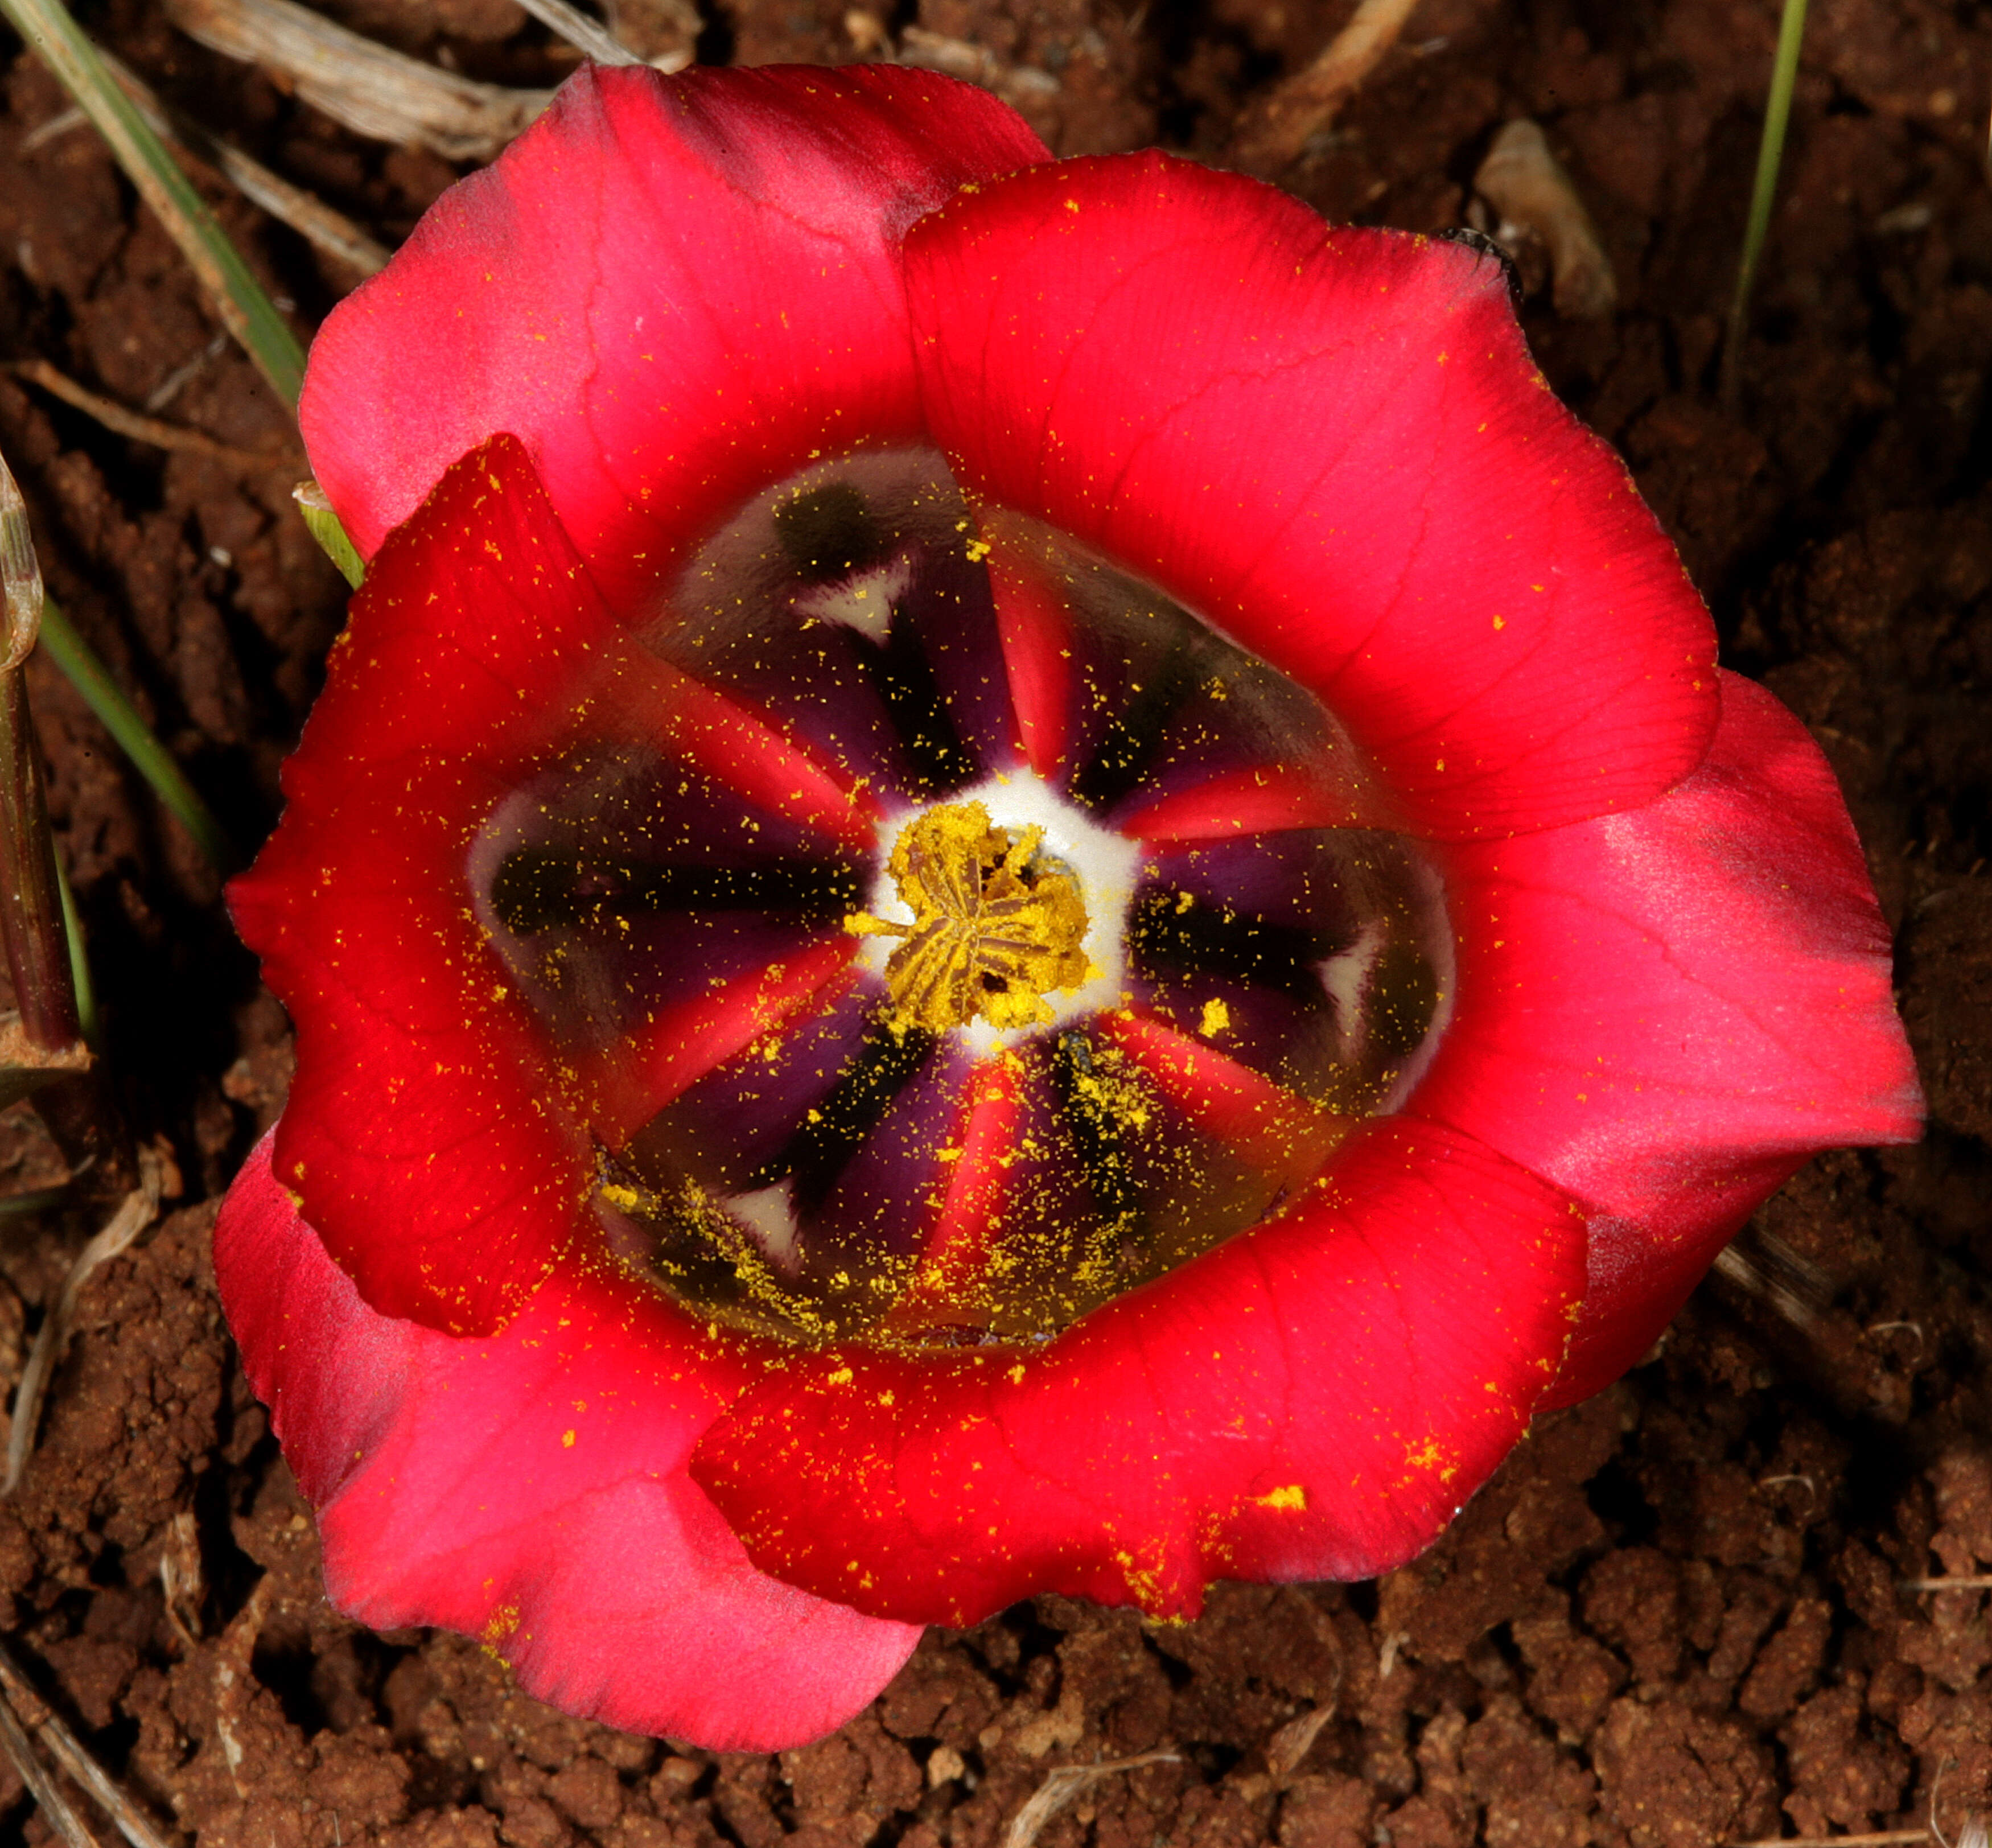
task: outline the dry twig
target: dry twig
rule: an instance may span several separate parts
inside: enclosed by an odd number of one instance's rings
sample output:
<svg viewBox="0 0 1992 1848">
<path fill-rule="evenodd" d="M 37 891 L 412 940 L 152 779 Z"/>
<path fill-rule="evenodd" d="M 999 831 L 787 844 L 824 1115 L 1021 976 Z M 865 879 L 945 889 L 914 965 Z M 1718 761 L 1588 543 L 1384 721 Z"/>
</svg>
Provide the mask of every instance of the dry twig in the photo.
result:
<svg viewBox="0 0 1992 1848">
<path fill-rule="evenodd" d="M 1926 1829 L 1919 1829 L 1809 1838 L 1769 1838 L 1752 1842 L 1731 1844 L 1730 1848 L 1887 1848 L 1887 1845 L 1926 1842 L 1930 1839 Z"/>
<path fill-rule="evenodd" d="M 1555 159 L 1539 125 L 1524 118 L 1507 124 L 1496 137 L 1474 179 L 1474 189 L 1499 215 L 1491 234 L 1513 254 L 1528 239 L 1538 242 L 1550 257 L 1556 311 L 1567 319 L 1601 319 L 1610 315 L 1617 304 L 1617 288 L 1613 270 L 1569 174 Z"/>
<path fill-rule="evenodd" d="M 0 1749 L 10 1761 L 54 1833 L 68 1848 L 98 1848 L 98 1844 L 73 1809 L 34 1752 L 30 1742 L 9 1703 L 0 1700 Z"/>
<path fill-rule="evenodd" d="M 47 361 L 39 358 L 12 363 L 9 369 L 116 433 L 157 448 L 205 456 L 238 469 L 250 469 L 295 465 L 298 456 L 292 451 L 254 452 L 223 443 L 203 433 L 134 412 L 70 380 Z"/>
<path fill-rule="evenodd" d="M 0 1499 L 11 1495 L 19 1483 L 30 1453 L 49 1378 L 70 1334 L 81 1291 L 92 1273 L 104 1263 L 122 1253 L 156 1216 L 168 1175 L 165 1158 L 158 1148 L 148 1147 L 139 1150 L 140 1184 L 128 1192 L 110 1220 L 87 1243 L 67 1277 L 56 1300 L 38 1331 L 19 1386 L 8 1441 L 5 1475 L 0 1485 Z"/>
<path fill-rule="evenodd" d="M 1039 1789 L 1013 1818 L 1004 1839 L 1004 1848 L 1031 1848 L 1044 1828 L 1083 1790 L 1107 1778 L 1153 1764 L 1180 1762 L 1178 1753 L 1160 1751 L 1089 1765 L 1069 1765 L 1051 1771 Z"/>
<path fill-rule="evenodd" d="M 174 24 L 210 49 L 241 61 L 256 63 L 293 87 L 300 97 L 357 134 L 390 143 L 421 145 L 448 159 L 488 161 L 543 111 L 553 92 L 510 88 L 474 81 L 428 64 L 344 29 L 290 0 L 168 0 L 166 12 Z"/>
<path fill-rule="evenodd" d="M 1229 163 L 1247 172 L 1274 179 L 1294 162 L 1310 138 L 1327 127 L 1341 106 L 1400 37 L 1417 0 L 1362 0 L 1353 17 L 1312 64 L 1278 84 L 1243 112 L 1230 144 Z"/>
<path fill-rule="evenodd" d="M 62 1719 L 43 1701 L 3 1644 L 0 1644 L 0 1683 L 23 1726 L 32 1728 L 59 1765 L 103 1808 L 132 1848 L 167 1848 L 161 1836 L 80 1744 Z"/>
<path fill-rule="evenodd" d="M 140 79 L 109 53 L 101 53 L 104 63 L 156 135 L 212 165 L 257 206 L 294 230 L 318 248 L 363 277 L 377 273 L 389 261 L 390 251 L 348 218 L 176 111 L 169 111 Z"/>
</svg>

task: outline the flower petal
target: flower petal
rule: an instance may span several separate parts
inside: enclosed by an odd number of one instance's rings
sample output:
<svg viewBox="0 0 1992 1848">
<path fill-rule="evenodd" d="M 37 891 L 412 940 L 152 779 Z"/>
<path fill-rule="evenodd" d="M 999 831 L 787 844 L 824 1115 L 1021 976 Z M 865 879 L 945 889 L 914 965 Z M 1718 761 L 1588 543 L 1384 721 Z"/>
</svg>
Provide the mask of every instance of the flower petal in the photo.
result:
<svg viewBox="0 0 1992 1848">
<path fill-rule="evenodd" d="M 904 227 L 964 182 L 1046 158 L 1019 118 L 981 91 L 930 73 L 882 66 L 688 71 L 680 77 L 584 66 L 537 124 L 431 208 L 388 268 L 334 310 L 313 346 L 300 418 L 318 478 L 364 555 L 415 509 L 450 462 L 501 430 L 524 438 L 581 551 L 617 600 L 640 592 L 742 501 L 800 467 L 812 451 L 917 440 L 920 424 L 896 245 Z"/>
<path fill-rule="evenodd" d="M 718 694 L 691 684 L 635 643 L 615 620 L 559 523 L 520 442 L 503 435 L 459 462 L 377 557 L 285 780 L 291 805 L 254 871 L 230 888 L 237 925 L 297 1025 L 300 1070 L 278 1136 L 278 1172 L 300 1192 L 312 1223 L 375 1308 L 466 1334 L 489 1332 L 521 1303 L 563 1251 L 595 1234 L 585 1203 L 594 1177 L 585 1059 L 554 1046 L 473 909 L 470 861 L 479 830 L 503 800 L 571 743 L 646 751 L 728 777 L 748 819 L 777 814 L 829 843 L 853 826 L 853 800 L 835 780 Z"/>
<path fill-rule="evenodd" d="M 1636 1362 L 1748 1212 L 1816 1150 L 1915 1139 L 1922 1120 L 1921 1094 L 1891 997 L 1889 940 L 1845 806 L 1824 759 L 1798 721 L 1760 686 L 1724 672 L 1721 725 L 1707 761 L 1690 779 L 1642 810 L 1505 842 L 1462 847 L 1449 855 L 1447 884 L 1459 957 L 1455 1011 L 1434 1060 L 1407 1107 L 1473 1134 L 1558 1185 L 1605 1216 L 1595 1242 L 1594 1277 L 1562 1397 L 1582 1397 Z"/>
<path fill-rule="evenodd" d="M 1564 1195 L 1467 1138 L 1431 1124 L 1390 1118 L 1367 1123 L 1346 1146 L 1332 1180 L 1291 1212 L 1097 1312 L 1042 1351 L 910 1359 L 868 1351 L 790 1356 L 747 1391 L 701 1443 L 691 1468 L 764 1570 L 875 1613 L 961 1625 L 1047 1587 L 1168 1614 L 1195 1611 L 1208 1577 L 1360 1578 L 1397 1564 L 1426 1546 L 1517 1439 L 1558 1364 L 1583 1282 L 1582 1222 Z"/>
<path fill-rule="evenodd" d="M 1269 186 L 1153 154 L 1065 162 L 981 185 L 916 224 L 906 239 L 907 274 L 927 418 L 972 492 L 1051 523 L 1144 577 L 1318 694 L 1370 754 L 1413 830 L 1454 839 L 1557 826 L 1649 800 L 1699 762 L 1716 721 L 1713 626 L 1618 459 L 1556 402 L 1528 357 L 1498 269 L 1462 247 L 1391 233 L 1333 228 Z"/>
<path fill-rule="evenodd" d="M 562 1273 L 496 1339 L 463 1341 L 374 1313 L 325 1251 L 273 1173 L 267 1137 L 231 1189 L 215 1229 L 217 1275 L 247 1371 L 320 1522 L 327 1592 L 340 1610 L 377 1628 L 434 1623 L 480 1637 L 511 1664 L 527 1691 L 573 1713 L 633 1730 L 690 1737 L 712 1748 L 766 1751 L 802 1744 L 835 1728 L 872 1699 L 910 1653 L 919 1631 L 817 1600 L 760 1574 L 682 1465 L 692 1444 L 722 1403 L 731 1381 L 723 1359 L 698 1354 L 668 1312 L 640 1301 L 618 1301 Z"/>
<path fill-rule="evenodd" d="M 594 662 L 622 640 L 547 506 L 517 442 L 505 438 L 459 465 L 376 562 L 285 779 L 290 806 L 253 871 L 230 888 L 235 921 L 297 1025 L 300 1070 L 278 1139 L 278 1169 L 374 1308 L 466 1332 L 488 1332 L 521 1303 L 582 1228 L 592 1154 L 579 1120 L 555 1106 L 544 1048 L 469 905 L 469 859 L 479 826 L 510 785 L 570 728 L 590 688 L 571 673 L 549 676 L 547 663 Z"/>
</svg>

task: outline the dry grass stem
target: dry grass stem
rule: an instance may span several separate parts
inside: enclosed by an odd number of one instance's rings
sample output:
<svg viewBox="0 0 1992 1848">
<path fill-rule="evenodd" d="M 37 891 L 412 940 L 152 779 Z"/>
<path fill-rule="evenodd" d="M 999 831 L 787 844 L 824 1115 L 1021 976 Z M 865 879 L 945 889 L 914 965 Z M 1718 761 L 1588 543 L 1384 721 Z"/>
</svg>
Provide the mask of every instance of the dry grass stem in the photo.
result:
<svg viewBox="0 0 1992 1848">
<path fill-rule="evenodd" d="M 1013 65 L 980 45 L 910 25 L 901 33 L 896 61 L 906 65 L 937 71 L 977 85 L 1015 105 L 1056 96 L 1059 87 L 1056 78 L 1037 66 Z M 846 29 L 851 31 L 851 15 L 847 15 Z"/>
<path fill-rule="evenodd" d="M 1898 1589 L 1912 1593 L 1992 1590 L 1992 1575 L 1963 1575 L 1951 1577 L 1943 1576 L 1915 1578 L 1899 1581 Z"/>
<path fill-rule="evenodd" d="M 252 469 L 295 465 L 297 452 L 286 450 L 257 452 L 227 445 L 203 433 L 133 411 L 73 381 L 45 360 L 34 359 L 14 363 L 9 369 L 116 433 L 154 447 L 205 456 L 237 469 Z"/>
<path fill-rule="evenodd" d="M 166 1160 L 157 1148 L 148 1147 L 139 1150 L 140 1181 L 80 1254 L 36 1335 L 19 1383 L 9 1436 L 5 1479 L 0 1482 L 0 1499 L 11 1495 L 18 1485 L 30 1454 L 49 1376 L 68 1338 L 83 1287 L 97 1267 L 121 1253 L 156 1216 L 167 1180 Z"/>
<path fill-rule="evenodd" d="M 612 36 L 605 27 L 565 0 L 519 0 L 525 10 L 572 46 L 596 62 L 616 66 L 633 64 L 642 61 Z"/>
<path fill-rule="evenodd" d="M 206 369 L 226 349 L 228 336 L 218 333 L 190 358 L 173 369 L 145 398 L 144 407 L 147 412 L 155 414 L 165 409 L 191 380 Z"/>
<path fill-rule="evenodd" d="M 98 1848 L 98 1843 L 67 1801 L 33 1751 L 27 1735 L 9 1703 L 0 1700 L 0 1748 L 12 1763 L 52 1829 L 67 1848 Z"/>
<path fill-rule="evenodd" d="M 169 111 L 143 81 L 108 53 L 101 54 L 106 66 L 156 135 L 212 165 L 251 202 L 297 232 L 317 248 L 363 278 L 384 268 L 391 253 L 355 223 L 176 111 Z"/>
<path fill-rule="evenodd" d="M 553 92 L 510 88 L 473 81 L 395 51 L 331 22 L 291 0 L 167 0 L 167 15 L 175 25 L 208 48 L 240 61 L 257 63 L 295 90 L 301 98 L 358 135 L 396 145 L 418 145 L 451 160 L 489 161 L 544 109 Z"/>
<path fill-rule="evenodd" d="M 1540 128 L 1531 120 L 1511 121 L 1498 133 L 1474 178 L 1474 188 L 1499 217 L 1491 234 L 1512 253 L 1528 240 L 1540 244 L 1550 260 L 1554 306 L 1564 319 L 1602 319 L 1612 315 L 1617 302 L 1616 277 L 1568 172 L 1557 161 Z"/>
<path fill-rule="evenodd" d="M 47 1707 L 4 1645 L 0 1643 L 0 1682 L 22 1726 L 31 1728 L 58 1764 L 101 1805 L 132 1848 L 168 1848 L 164 1840 L 81 1744 L 60 1716 Z"/>
<path fill-rule="evenodd" d="M 1809 1333 L 1832 1304 L 1831 1280 L 1818 1267 L 1775 1235 L 1750 1228 L 1718 1256 L 1713 1267 L 1715 1273 L 1748 1294 L 1760 1299 L 1802 1331 Z"/>
<path fill-rule="evenodd" d="M 1274 179 L 1294 162 L 1310 138 L 1328 126 L 1342 103 L 1356 91 L 1402 34 L 1417 0 L 1362 0 L 1353 17 L 1312 64 L 1278 84 L 1243 112 L 1232 137 L 1228 163 L 1244 172 Z"/>
<path fill-rule="evenodd" d="M 0 0 L 3 12 L 90 119 L 140 196 L 181 250 L 225 327 L 240 342 L 281 400 L 294 407 L 302 382 L 303 350 L 253 274 L 219 226 L 206 203 L 107 72 L 95 49 L 60 0 Z"/>
<path fill-rule="evenodd" d="M 1045 1827 L 1083 1790 L 1106 1778 L 1154 1764 L 1180 1762 L 1180 1755 L 1173 1751 L 1159 1751 L 1090 1765 L 1067 1766 L 1053 1771 L 1012 1819 L 1004 1839 L 1003 1848 L 1031 1848 Z"/>
<path fill-rule="evenodd" d="M 1917 1829 L 1807 1838 L 1767 1838 L 1752 1842 L 1731 1844 L 1730 1848 L 1885 1848 L 1885 1845 L 1926 1842 L 1931 1839 L 1926 1829 Z"/>
<path fill-rule="evenodd" d="M 38 125 L 22 138 L 19 146 L 22 152 L 30 152 L 78 126 L 86 125 L 89 118 L 81 107 L 72 105 Z"/>
</svg>

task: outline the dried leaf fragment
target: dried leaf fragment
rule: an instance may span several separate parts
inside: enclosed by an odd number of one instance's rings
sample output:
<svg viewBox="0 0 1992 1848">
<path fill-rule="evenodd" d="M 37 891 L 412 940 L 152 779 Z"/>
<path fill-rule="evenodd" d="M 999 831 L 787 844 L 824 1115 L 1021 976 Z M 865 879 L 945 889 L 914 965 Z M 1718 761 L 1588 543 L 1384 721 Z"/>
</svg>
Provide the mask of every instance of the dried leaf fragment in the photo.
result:
<svg viewBox="0 0 1992 1848">
<path fill-rule="evenodd" d="M 1559 315 L 1569 319 L 1601 319 L 1612 314 L 1617 303 L 1617 287 L 1612 265 L 1568 172 L 1556 159 L 1539 124 L 1523 118 L 1501 129 L 1475 176 L 1474 188 L 1499 217 L 1492 235 L 1513 254 L 1533 239 L 1547 253 L 1551 267 L 1554 304 Z"/>
</svg>

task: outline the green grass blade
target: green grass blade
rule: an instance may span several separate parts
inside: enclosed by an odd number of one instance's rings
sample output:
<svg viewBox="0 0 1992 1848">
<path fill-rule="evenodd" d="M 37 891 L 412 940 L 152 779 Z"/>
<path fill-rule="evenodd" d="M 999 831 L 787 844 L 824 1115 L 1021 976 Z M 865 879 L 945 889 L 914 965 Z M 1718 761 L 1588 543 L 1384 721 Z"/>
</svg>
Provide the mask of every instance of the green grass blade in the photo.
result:
<svg viewBox="0 0 1992 1848">
<path fill-rule="evenodd" d="M 1734 407 L 1740 394 L 1741 359 L 1747 333 L 1749 303 L 1775 199 L 1807 9 L 1807 0 L 1783 0 L 1779 35 L 1736 288 L 1730 312 L 1721 367 L 1721 395 L 1724 404 Z"/>
<path fill-rule="evenodd" d="M 162 222 L 206 286 L 220 316 L 287 405 L 295 407 L 305 370 L 302 349 L 193 186 L 118 86 L 60 0 L 0 0 L 0 10 L 53 71 L 105 140 L 138 191 Z"/>
<path fill-rule="evenodd" d="M 86 1044 L 95 1050 L 98 1042 L 98 1023 L 94 986 L 79 915 L 68 879 L 59 853 L 56 862 L 57 883 L 67 939 L 76 1009 L 80 1035 Z"/>
<path fill-rule="evenodd" d="M 240 861 L 217 818 L 52 598 L 44 602 L 40 632 L 40 642 L 162 802 L 188 830 L 209 860 L 223 871 L 232 870 Z"/>
</svg>

